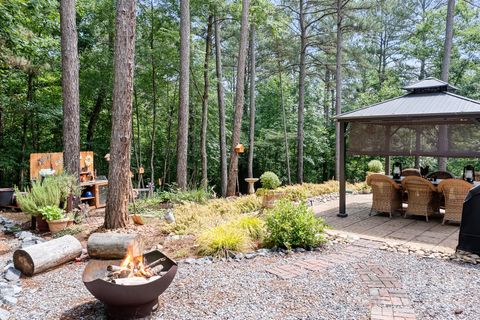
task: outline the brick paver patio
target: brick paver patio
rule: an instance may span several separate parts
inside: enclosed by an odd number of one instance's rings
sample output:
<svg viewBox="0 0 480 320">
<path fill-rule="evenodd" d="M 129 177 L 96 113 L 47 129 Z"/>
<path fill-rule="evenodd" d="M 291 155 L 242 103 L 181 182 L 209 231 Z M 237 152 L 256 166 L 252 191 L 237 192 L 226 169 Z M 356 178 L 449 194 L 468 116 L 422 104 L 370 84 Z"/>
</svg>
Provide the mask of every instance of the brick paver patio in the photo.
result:
<svg viewBox="0 0 480 320">
<path fill-rule="evenodd" d="M 385 214 L 380 214 L 369 216 L 371 205 L 372 195 L 360 195 L 347 195 L 347 212 L 349 216 L 345 218 L 341 218 L 336 216 L 338 212 L 338 201 L 331 201 L 314 206 L 313 209 L 317 216 L 323 217 L 326 221 L 335 231 L 340 233 L 355 234 L 363 238 L 388 242 L 395 242 L 426 249 L 441 249 L 445 251 L 454 251 L 458 240 L 459 226 L 454 224 L 441 225 L 441 216 L 433 217 L 427 223 L 423 217 L 415 216 L 409 216 L 405 218 L 399 213 L 394 214 L 392 220 Z"/>
</svg>

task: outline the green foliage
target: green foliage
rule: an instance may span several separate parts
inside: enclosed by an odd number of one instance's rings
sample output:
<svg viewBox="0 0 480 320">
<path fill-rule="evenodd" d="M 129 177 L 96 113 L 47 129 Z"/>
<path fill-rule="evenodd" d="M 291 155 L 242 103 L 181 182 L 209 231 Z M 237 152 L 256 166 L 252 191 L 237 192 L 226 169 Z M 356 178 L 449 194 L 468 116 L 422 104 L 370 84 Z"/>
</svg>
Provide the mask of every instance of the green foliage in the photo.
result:
<svg viewBox="0 0 480 320">
<path fill-rule="evenodd" d="M 201 233 L 197 240 L 199 247 L 199 252 L 204 255 L 225 256 L 230 252 L 243 252 L 252 247 L 251 241 L 243 229 L 236 228 L 230 225 L 222 225 L 216 227 L 210 228 Z"/>
<path fill-rule="evenodd" d="M 52 235 L 53 238 L 58 238 L 67 235 L 74 235 L 79 233 L 83 231 L 85 229 L 81 226 L 76 225 L 57 232 L 53 234 Z"/>
<path fill-rule="evenodd" d="M 22 211 L 28 214 L 35 216 L 41 214 L 40 208 L 49 207 L 59 207 L 62 199 L 62 192 L 59 188 L 58 184 L 54 182 L 54 178 L 47 178 L 42 184 L 40 181 L 36 181 L 32 182 L 31 188 L 25 193 L 20 192 L 17 187 L 16 192 L 17 201 Z"/>
<path fill-rule="evenodd" d="M 156 195 L 161 203 L 169 202 L 176 203 L 180 204 L 188 202 L 194 202 L 204 204 L 209 199 L 213 198 L 214 194 L 210 192 L 206 191 L 202 187 L 197 189 L 189 190 L 184 191 L 179 189 L 175 189 L 168 191 L 161 192 Z"/>
<path fill-rule="evenodd" d="M 268 210 L 266 217 L 267 236 L 266 241 L 267 245 L 275 246 L 289 249 L 298 247 L 307 248 L 317 246 L 323 242 L 323 231 L 325 227 L 324 221 L 320 218 L 315 217 L 311 209 L 303 202 L 297 205 L 286 199 L 282 199 L 273 209 Z"/>
<path fill-rule="evenodd" d="M 256 240 L 261 241 L 265 234 L 265 225 L 263 220 L 255 216 L 246 215 L 231 223 L 233 228 L 238 228 L 242 230 L 247 233 L 247 234 L 252 240 Z"/>
<path fill-rule="evenodd" d="M 272 190 L 275 189 L 281 185 L 281 183 L 277 175 L 270 171 L 266 171 L 268 172 L 264 172 L 260 177 L 260 180 L 263 188 L 268 190 Z"/>
<path fill-rule="evenodd" d="M 368 171 L 370 172 L 379 173 L 383 171 L 383 164 L 378 160 L 371 160 L 368 164 Z"/>
<path fill-rule="evenodd" d="M 42 216 L 45 220 L 50 221 L 59 220 L 64 218 L 64 211 L 57 206 L 44 206 L 46 207 L 41 207 L 37 210 Z"/>
</svg>

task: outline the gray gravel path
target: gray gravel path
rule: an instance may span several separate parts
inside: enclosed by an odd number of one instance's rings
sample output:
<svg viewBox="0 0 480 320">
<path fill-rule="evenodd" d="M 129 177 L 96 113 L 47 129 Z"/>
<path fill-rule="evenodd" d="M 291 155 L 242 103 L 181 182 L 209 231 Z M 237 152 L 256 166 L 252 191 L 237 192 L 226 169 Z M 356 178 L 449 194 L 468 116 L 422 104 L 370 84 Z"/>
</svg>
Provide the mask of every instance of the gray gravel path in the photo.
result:
<svg viewBox="0 0 480 320">
<path fill-rule="evenodd" d="M 152 319 L 369 319 L 368 291 L 361 283 L 355 269 L 348 264 L 334 266 L 322 271 L 309 272 L 301 276 L 288 280 L 282 280 L 266 272 L 267 268 L 327 254 L 325 252 L 294 253 L 288 257 L 270 256 L 235 262 L 221 262 L 201 265 L 181 264 L 176 278 L 171 286 L 160 298 L 160 308 Z M 418 319 L 480 319 L 478 304 L 480 300 L 480 267 L 471 265 L 466 265 L 435 259 L 422 258 L 377 250 L 373 250 L 371 255 L 362 261 L 383 265 L 396 277 L 400 279 L 412 302 Z M 20 294 L 18 304 L 10 310 L 14 319 L 104 319 L 104 310 L 101 304 L 95 300 L 83 286 L 80 276 L 86 263 L 73 263 L 53 271 L 38 275 L 31 279 L 22 280 L 24 289 Z M 337 245 L 326 251 L 331 252 L 343 246 Z"/>
</svg>

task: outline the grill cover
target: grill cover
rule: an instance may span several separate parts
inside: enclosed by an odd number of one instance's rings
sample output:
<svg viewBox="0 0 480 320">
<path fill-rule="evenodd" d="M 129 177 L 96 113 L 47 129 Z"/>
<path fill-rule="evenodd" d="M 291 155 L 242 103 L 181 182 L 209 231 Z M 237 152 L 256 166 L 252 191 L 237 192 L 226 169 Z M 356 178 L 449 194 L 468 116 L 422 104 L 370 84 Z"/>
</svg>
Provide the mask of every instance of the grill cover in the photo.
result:
<svg viewBox="0 0 480 320">
<path fill-rule="evenodd" d="M 462 217 L 459 236 L 459 242 L 457 248 L 459 250 L 471 252 L 476 254 L 480 254 L 480 185 L 471 189 L 465 200 L 463 207 Z"/>
</svg>

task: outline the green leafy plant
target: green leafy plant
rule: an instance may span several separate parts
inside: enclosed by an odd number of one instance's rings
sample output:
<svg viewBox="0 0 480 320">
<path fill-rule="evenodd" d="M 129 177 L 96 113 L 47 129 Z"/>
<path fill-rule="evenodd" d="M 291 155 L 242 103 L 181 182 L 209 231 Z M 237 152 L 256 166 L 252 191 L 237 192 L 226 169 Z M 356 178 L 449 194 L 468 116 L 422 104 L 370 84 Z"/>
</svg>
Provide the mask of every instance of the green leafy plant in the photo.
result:
<svg viewBox="0 0 480 320">
<path fill-rule="evenodd" d="M 308 208 L 305 202 L 296 205 L 287 199 L 281 199 L 277 205 L 272 209 L 268 210 L 266 217 L 266 223 L 267 231 L 266 244 L 289 249 L 299 247 L 305 248 L 317 246 L 324 241 L 323 236 L 325 225 L 323 220 L 315 217 L 312 210 Z"/>
<path fill-rule="evenodd" d="M 255 216 L 250 215 L 246 215 L 233 222 L 232 223 L 232 227 L 236 228 L 235 227 L 245 231 L 249 237 L 253 240 L 262 240 L 265 234 L 265 225 L 264 221 L 259 218 Z"/>
<path fill-rule="evenodd" d="M 59 220 L 64 218 L 64 212 L 61 208 L 53 206 L 46 206 L 38 209 L 39 212 L 43 217 L 46 221 L 52 221 Z"/>
<path fill-rule="evenodd" d="M 263 173 L 260 177 L 261 184 L 263 189 L 271 190 L 275 189 L 281 185 L 281 183 L 277 175 L 270 171 L 268 171 Z"/>
<path fill-rule="evenodd" d="M 199 247 L 199 252 L 204 255 L 227 256 L 229 252 L 242 252 L 248 250 L 252 245 L 251 241 L 245 231 L 238 228 L 235 228 L 231 225 L 222 225 L 216 227 L 210 228 L 201 233 L 197 240 Z"/>
<path fill-rule="evenodd" d="M 52 234 L 53 239 L 54 238 L 58 238 L 61 237 L 65 235 L 74 235 L 79 233 L 83 231 L 84 229 L 83 227 L 79 226 L 73 226 Z"/>
<path fill-rule="evenodd" d="M 382 172 L 383 170 L 383 164 L 378 160 L 370 160 L 372 161 L 368 162 L 368 166 L 367 164 L 368 170 L 369 172 L 378 173 Z"/>
<path fill-rule="evenodd" d="M 59 207 L 62 199 L 62 192 L 56 183 L 52 182 L 52 178 L 46 178 L 43 182 L 37 181 L 32 182 L 31 188 L 27 192 L 23 193 L 16 188 L 16 198 L 19 205 L 23 212 L 35 216 L 41 214 L 39 210 L 41 208 L 49 206 L 55 207 Z"/>
</svg>

